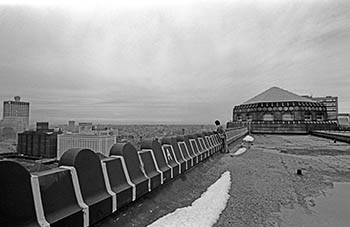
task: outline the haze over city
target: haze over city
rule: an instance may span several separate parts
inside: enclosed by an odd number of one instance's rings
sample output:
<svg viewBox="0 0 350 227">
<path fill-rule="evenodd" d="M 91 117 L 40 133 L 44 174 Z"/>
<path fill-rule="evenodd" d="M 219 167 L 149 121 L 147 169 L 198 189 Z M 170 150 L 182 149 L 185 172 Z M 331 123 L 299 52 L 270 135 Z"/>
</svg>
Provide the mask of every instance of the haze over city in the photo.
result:
<svg viewBox="0 0 350 227">
<path fill-rule="evenodd" d="M 279 86 L 298 94 L 320 96 L 333 95 L 339 97 L 339 112 L 350 112 L 349 73 L 350 45 L 350 2 L 346 0 L 324 1 L 296 1 L 292 0 L 278 1 L 205 1 L 193 0 L 176 2 L 152 1 L 148 4 L 133 0 L 128 4 L 121 1 L 100 3 L 90 1 L 85 4 L 81 2 L 44 4 L 36 2 L 14 4 L 0 1 L 0 100 L 10 100 L 16 95 L 31 103 L 31 122 L 42 121 L 61 123 L 69 120 L 118 123 L 170 123 L 174 124 L 193 123 L 211 123 L 215 119 L 229 120 L 234 106 L 273 86 Z"/>
</svg>

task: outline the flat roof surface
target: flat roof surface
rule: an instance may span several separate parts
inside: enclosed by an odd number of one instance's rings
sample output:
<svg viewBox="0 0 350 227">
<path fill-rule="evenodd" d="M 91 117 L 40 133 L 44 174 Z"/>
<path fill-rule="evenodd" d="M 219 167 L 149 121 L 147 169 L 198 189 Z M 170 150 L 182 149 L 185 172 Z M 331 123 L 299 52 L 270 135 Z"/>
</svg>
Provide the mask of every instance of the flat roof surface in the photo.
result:
<svg viewBox="0 0 350 227">
<path fill-rule="evenodd" d="M 256 139 L 243 155 L 232 157 L 228 154 L 219 153 L 187 172 L 182 176 L 149 193 L 143 198 L 136 201 L 128 207 L 119 211 L 105 219 L 96 225 L 103 227 L 117 227 L 148 226 L 160 218 L 180 208 L 191 206 L 209 187 L 217 181 L 224 172 L 230 171 L 231 183 L 228 202 L 213 227 L 230 226 L 238 227 L 255 226 L 279 226 L 283 227 L 306 226 L 343 226 L 338 224 L 347 219 L 336 220 L 313 211 L 319 207 L 318 199 L 321 191 L 325 193 L 332 193 L 337 182 L 350 182 L 350 175 L 349 171 L 350 159 L 349 144 L 339 142 L 335 143 L 331 140 L 307 135 L 290 136 L 286 135 L 252 135 Z M 241 140 L 229 147 L 232 154 L 241 147 Z M 330 210 L 328 215 L 336 215 L 338 211 Z M 201 214 L 206 214 L 204 212 L 194 214 L 199 220 Z M 298 169 L 302 170 L 302 176 L 296 174 Z M 188 226 L 196 226 L 189 223 Z"/>
</svg>

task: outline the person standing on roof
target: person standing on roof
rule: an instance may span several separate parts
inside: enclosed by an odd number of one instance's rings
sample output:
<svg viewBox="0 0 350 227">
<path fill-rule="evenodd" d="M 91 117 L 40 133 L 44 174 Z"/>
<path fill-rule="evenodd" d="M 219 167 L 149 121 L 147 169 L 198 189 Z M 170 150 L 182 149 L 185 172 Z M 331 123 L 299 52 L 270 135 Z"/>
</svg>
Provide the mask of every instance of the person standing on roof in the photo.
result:
<svg viewBox="0 0 350 227">
<path fill-rule="evenodd" d="M 216 120 L 215 122 L 216 128 L 217 126 L 216 131 L 219 135 L 222 141 L 223 147 L 221 152 L 224 153 L 228 153 L 226 137 L 225 129 L 223 125 L 222 126 L 219 120 Z"/>
</svg>

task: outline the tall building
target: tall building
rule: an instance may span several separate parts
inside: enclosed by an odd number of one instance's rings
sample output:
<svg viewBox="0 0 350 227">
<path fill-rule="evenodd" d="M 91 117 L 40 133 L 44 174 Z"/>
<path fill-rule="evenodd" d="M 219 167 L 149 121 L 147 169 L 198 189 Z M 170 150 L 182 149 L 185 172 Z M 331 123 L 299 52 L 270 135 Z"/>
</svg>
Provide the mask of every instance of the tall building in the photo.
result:
<svg viewBox="0 0 350 227">
<path fill-rule="evenodd" d="M 97 153 L 100 153 L 106 156 L 109 156 L 109 152 L 111 148 L 116 142 L 116 136 L 110 134 L 106 131 L 101 131 L 95 134 L 74 134 L 76 133 L 58 135 L 57 159 L 60 159 L 64 152 L 72 148 L 87 148 L 92 150 Z"/>
<path fill-rule="evenodd" d="M 14 100 L 10 101 L 4 101 L 3 104 L 3 119 L 1 122 L 0 128 L 0 132 L 4 137 L 8 134 L 14 135 L 15 138 L 17 134 L 17 133 L 22 132 L 29 129 L 29 102 L 24 102 L 20 101 L 20 97 L 15 95 Z M 12 137 L 14 136 L 9 136 Z"/>
<path fill-rule="evenodd" d="M 328 117 L 329 120 L 337 120 L 338 114 L 338 97 L 334 96 L 317 97 L 307 96 L 303 96 L 309 98 L 320 103 L 321 103 L 326 106 L 326 110 Z"/>
<path fill-rule="evenodd" d="M 68 122 L 68 130 L 71 132 L 75 132 L 76 128 L 75 127 L 75 121 L 71 120 L 69 121 Z"/>
</svg>

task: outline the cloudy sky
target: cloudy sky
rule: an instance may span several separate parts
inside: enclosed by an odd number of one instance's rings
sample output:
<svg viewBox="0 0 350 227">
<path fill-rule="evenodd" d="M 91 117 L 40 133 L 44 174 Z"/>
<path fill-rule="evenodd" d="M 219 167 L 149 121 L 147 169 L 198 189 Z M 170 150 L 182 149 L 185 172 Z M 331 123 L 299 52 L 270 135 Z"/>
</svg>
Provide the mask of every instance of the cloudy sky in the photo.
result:
<svg viewBox="0 0 350 227">
<path fill-rule="evenodd" d="M 231 118 L 233 106 L 241 103 L 274 85 L 299 94 L 318 96 L 333 95 L 339 97 L 340 112 L 350 112 L 350 1 L 346 0 L 255 0 L 242 1 L 228 0 L 202 1 L 198 0 L 180 1 L 143 1 L 139 0 L 105 2 L 102 6 L 100 1 L 74 1 L 58 4 L 49 0 L 50 4 L 37 2 L 24 3 L 18 0 L 16 4 L 0 1 L 0 100 L 9 100 L 16 95 L 31 103 L 31 121 L 49 121 L 53 123 L 63 123 L 67 120 L 120 123 L 210 123 L 216 118 L 226 121 Z"/>
</svg>

